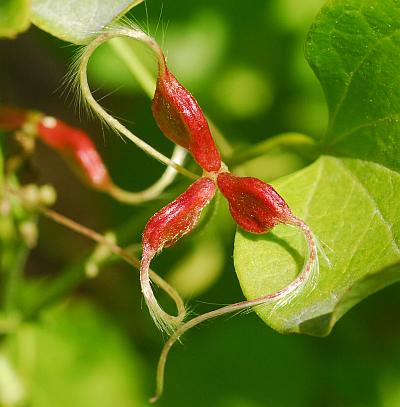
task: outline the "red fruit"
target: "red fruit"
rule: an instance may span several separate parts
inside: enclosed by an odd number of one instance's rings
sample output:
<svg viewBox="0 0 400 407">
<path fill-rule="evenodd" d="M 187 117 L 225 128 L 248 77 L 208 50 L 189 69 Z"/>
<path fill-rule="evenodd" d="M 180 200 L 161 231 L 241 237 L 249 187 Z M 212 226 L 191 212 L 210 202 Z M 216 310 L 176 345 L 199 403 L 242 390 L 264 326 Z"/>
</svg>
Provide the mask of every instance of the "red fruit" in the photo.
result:
<svg viewBox="0 0 400 407">
<path fill-rule="evenodd" d="M 293 220 L 294 216 L 285 201 L 275 190 L 272 186 L 258 179 L 250 177 L 238 177 L 228 173 L 222 173 L 218 175 L 217 182 L 219 189 L 229 202 L 229 208 L 232 216 L 239 226 L 248 232 L 257 233 L 266 233 L 279 223 L 289 223 Z"/>
<path fill-rule="evenodd" d="M 143 251 L 155 253 L 159 251 L 164 247 L 169 247 L 173 245 L 182 237 L 191 231 L 195 226 L 200 216 L 201 212 L 214 196 L 216 188 L 214 182 L 209 178 L 204 177 L 193 183 L 188 189 L 172 202 L 163 208 L 148 221 L 143 234 Z"/>
<path fill-rule="evenodd" d="M 219 152 L 212 137 L 207 121 L 202 111 L 194 97 L 181 85 L 170 71 L 165 67 L 165 69 L 160 69 L 157 85 L 152 105 L 153 116 L 162 132 L 171 140 L 175 143 L 189 150 L 198 164 L 207 171 L 211 172 L 215 172 L 219 170 L 221 166 L 221 160 Z"/>
<path fill-rule="evenodd" d="M 140 281 L 143 294 L 151 315 L 157 326 L 170 335 L 176 327 L 176 322 L 181 323 L 181 320 L 177 321 L 163 310 L 158 303 L 152 290 L 149 277 L 149 269 L 151 261 L 157 252 L 161 251 L 163 247 L 168 247 L 173 245 L 182 237 L 194 229 L 199 219 L 201 212 L 214 196 L 216 189 L 214 182 L 209 178 L 203 177 L 195 182 L 182 194 L 175 200 L 163 208 L 149 220 L 144 230 L 142 242 L 143 249 L 140 273 Z"/>
<path fill-rule="evenodd" d="M 110 186 L 111 182 L 107 169 L 97 151 L 96 147 L 88 135 L 81 130 L 69 126 L 63 122 L 52 117 L 46 116 L 41 120 L 37 126 L 37 132 L 40 139 L 45 143 L 56 150 L 75 167 L 76 172 L 91 186 L 97 189 L 106 189 Z"/>
</svg>

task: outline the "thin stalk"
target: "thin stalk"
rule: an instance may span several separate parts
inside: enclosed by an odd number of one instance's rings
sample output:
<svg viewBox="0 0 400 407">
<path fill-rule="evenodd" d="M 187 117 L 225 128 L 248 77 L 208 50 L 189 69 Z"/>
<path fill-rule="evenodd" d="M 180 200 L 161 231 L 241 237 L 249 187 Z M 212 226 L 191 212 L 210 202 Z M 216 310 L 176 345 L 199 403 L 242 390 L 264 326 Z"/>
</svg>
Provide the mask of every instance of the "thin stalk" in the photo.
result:
<svg viewBox="0 0 400 407">
<path fill-rule="evenodd" d="M 76 288 L 80 284 L 88 278 L 86 270 L 87 262 L 90 261 L 91 255 L 76 264 L 68 266 L 60 273 L 48 283 L 45 291 L 45 295 L 35 304 L 29 304 L 29 314 L 24 313 L 25 319 L 32 319 L 36 317 L 40 311 L 46 308 L 50 305 L 58 301 Z M 119 226 L 115 233 L 117 237 L 117 241 L 127 245 L 132 241 L 132 230 L 142 229 L 144 220 L 148 212 L 148 208 L 139 214 L 129 219 Z M 102 259 L 101 263 L 96 264 L 98 267 L 102 267 L 117 259 L 109 257 Z M 147 206 L 153 210 L 159 209 L 151 200 Z M 178 310 L 180 315 L 183 317 L 183 302 L 180 301 L 181 305 Z M 128 245 L 124 250 L 128 250 L 132 246 Z"/>
<path fill-rule="evenodd" d="M 169 336 L 172 335 L 176 328 L 182 324 L 183 320 L 170 315 L 162 309 L 157 300 L 153 292 L 150 281 L 149 276 L 150 276 L 149 271 L 150 263 L 155 254 L 147 256 L 142 256 L 141 266 L 140 271 L 140 284 L 142 288 L 142 292 L 149 310 L 151 316 L 156 325 L 162 332 L 166 332 Z"/>
<path fill-rule="evenodd" d="M 149 97 L 151 99 L 153 98 L 156 84 L 155 80 L 147 68 L 140 60 L 133 51 L 122 38 L 116 38 L 107 43 L 126 65 L 129 70 L 139 83 L 144 91 Z M 232 146 L 212 120 L 207 115 L 207 120 L 209 124 L 212 134 L 221 152 L 225 156 L 229 156 L 233 154 L 234 150 Z"/>
<path fill-rule="evenodd" d="M 87 227 L 78 223 L 71 219 L 52 210 L 38 205 L 37 210 L 46 217 L 92 240 L 109 248 L 111 252 L 122 258 L 138 270 L 140 269 L 140 260 L 130 254 L 125 250 L 116 244 L 111 242 L 102 235 Z M 177 308 L 178 314 L 174 319 L 182 321 L 186 314 L 186 310 L 183 301 L 175 289 L 171 286 L 156 273 L 150 269 L 150 277 L 154 283 L 155 283 L 171 297 L 175 303 Z M 74 273 L 71 275 L 63 276 L 62 280 L 65 278 L 66 282 L 62 281 L 56 289 L 56 293 L 50 293 L 49 297 L 57 296 L 60 289 L 63 293 L 65 286 L 69 286 L 70 280 L 75 281 L 76 277 Z M 7 186 L 6 191 L 21 199 L 19 191 Z M 35 314 L 41 310 L 48 302 L 45 298 L 44 300 L 41 300 L 41 305 L 35 307 Z"/>
<path fill-rule="evenodd" d="M 206 115 L 206 118 L 208 122 L 212 135 L 223 156 L 225 161 L 227 157 L 231 157 L 235 152 L 235 151 L 233 147 L 226 138 L 221 131 L 210 118 L 210 117 Z"/>
<path fill-rule="evenodd" d="M 155 79 L 144 64 L 140 60 L 130 46 L 125 42 L 123 38 L 114 38 L 108 42 L 108 44 L 115 54 L 123 61 L 130 72 L 135 77 L 139 84 L 150 99 L 152 99 L 155 91 L 156 82 Z"/>
<path fill-rule="evenodd" d="M 260 156 L 278 148 L 288 148 L 295 149 L 302 148 L 300 149 L 308 148 L 312 149 L 316 143 L 312 138 L 306 135 L 298 133 L 283 133 L 278 135 L 277 135 L 248 148 L 241 152 L 237 152 L 233 155 L 227 158 L 226 157 L 226 162 L 229 167 L 233 167 Z"/>
<path fill-rule="evenodd" d="M 228 314 L 278 301 L 287 298 L 297 290 L 304 286 L 305 282 L 310 278 L 317 262 L 317 246 L 313 235 L 309 227 L 299 218 L 294 217 L 288 224 L 301 229 L 304 234 L 308 247 L 308 257 L 301 272 L 296 279 L 286 287 L 275 292 L 258 298 L 231 304 L 193 318 L 179 327 L 167 341 L 162 350 L 158 363 L 156 379 L 157 382 L 155 395 L 149 401 L 152 403 L 156 402 L 162 394 L 164 386 L 165 367 L 170 349 L 188 330 L 208 320 Z"/>
<path fill-rule="evenodd" d="M 84 98 L 93 111 L 112 128 L 124 135 L 145 152 L 154 158 L 168 166 L 170 166 L 183 175 L 191 179 L 199 179 L 198 175 L 177 164 L 144 141 L 135 135 L 124 126 L 115 118 L 107 112 L 95 99 L 92 94 L 88 83 L 87 72 L 87 67 L 89 59 L 98 46 L 113 38 L 120 37 L 128 37 L 142 42 L 149 46 L 156 54 L 159 64 L 161 70 L 163 66 L 164 57 L 160 47 L 153 39 L 141 31 L 129 28 L 114 28 L 103 33 L 94 39 L 83 51 L 79 61 L 79 81 L 82 94 Z"/>
<path fill-rule="evenodd" d="M 130 46 L 126 42 L 123 38 L 114 38 L 107 43 L 114 52 L 125 64 L 128 69 L 138 82 L 149 98 L 152 99 L 155 91 L 156 81 L 145 65 L 141 61 Z M 117 200 L 128 203 L 138 203 L 155 198 L 161 194 L 173 181 L 176 177 L 177 171 L 169 165 L 158 181 L 148 188 L 138 193 L 132 193 L 121 189 L 114 185 L 110 188 L 109 193 Z M 177 145 L 174 149 L 171 160 L 177 164 L 182 165 L 186 157 L 187 153 L 185 149 Z"/>
<path fill-rule="evenodd" d="M 3 166 L 4 168 L 3 148 L 1 141 L 0 144 L 0 197 L 1 199 L 3 183 L 4 179 L 4 171 Z"/>
<path fill-rule="evenodd" d="M 106 246 L 115 254 L 122 258 L 138 270 L 140 269 L 140 260 L 130 254 L 125 250 L 116 244 L 111 242 L 102 235 L 85 226 L 82 225 L 50 209 L 41 207 L 39 209 L 42 214 L 48 218 L 96 242 Z M 150 279 L 168 294 L 172 298 L 176 305 L 178 312 L 176 319 L 182 321 L 186 313 L 185 307 L 183 301 L 175 289 L 171 286 L 156 273 L 150 269 Z"/>
<path fill-rule="evenodd" d="M 111 48 L 120 58 L 126 65 L 126 66 L 139 83 L 143 90 L 150 97 L 148 98 L 153 99 L 156 83 L 155 79 L 144 64 L 140 60 L 132 49 L 122 38 L 115 38 L 108 43 Z M 234 150 L 232 146 L 224 136 L 220 130 L 211 119 L 207 115 L 207 120 L 214 138 L 223 156 L 229 156 L 233 154 Z"/>
<path fill-rule="evenodd" d="M 130 204 L 137 204 L 157 198 L 174 180 L 177 173 L 175 169 L 171 167 L 167 167 L 167 168 L 159 180 L 146 189 L 139 192 L 133 192 L 124 190 L 113 184 L 105 191 L 118 201 Z M 178 164 L 182 164 L 186 156 L 186 150 L 179 146 L 176 146 L 170 159 Z"/>
<path fill-rule="evenodd" d="M 4 195 L 6 191 L 5 185 L 4 166 L 2 147 L 0 142 L 0 235 L 0 306 L 6 313 L 15 309 L 15 299 L 22 276 L 29 250 L 27 246 L 17 233 L 17 225 L 13 215 L 13 209 L 12 204 L 5 199 Z"/>
<path fill-rule="evenodd" d="M 18 288 L 22 278 L 23 271 L 25 268 L 27 258 L 29 254 L 29 250 L 25 243 L 22 241 L 13 248 L 12 263 L 8 265 L 7 273 L 7 277 L 8 277 L 4 283 L 4 309 L 6 312 L 15 309 L 15 300 L 18 293 Z"/>
</svg>

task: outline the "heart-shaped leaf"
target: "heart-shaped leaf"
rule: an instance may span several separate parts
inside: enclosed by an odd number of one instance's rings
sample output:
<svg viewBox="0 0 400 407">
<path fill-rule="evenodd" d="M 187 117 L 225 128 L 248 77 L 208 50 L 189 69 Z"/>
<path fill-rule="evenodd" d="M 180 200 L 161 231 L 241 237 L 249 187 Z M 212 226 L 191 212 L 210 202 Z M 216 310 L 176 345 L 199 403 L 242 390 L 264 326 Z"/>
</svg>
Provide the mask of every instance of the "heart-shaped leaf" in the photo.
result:
<svg viewBox="0 0 400 407">
<path fill-rule="evenodd" d="M 111 1 L 97 0 L 32 0 L 32 19 L 33 23 L 43 30 L 63 40 L 78 44 L 83 44 L 87 42 L 98 32 L 105 26 L 124 14 L 133 7 L 144 0 L 115 0 Z"/>
<path fill-rule="evenodd" d="M 280 307 L 266 306 L 258 308 L 257 312 L 266 323 L 281 332 L 299 332 L 322 336 L 328 334 L 337 320 L 359 301 L 380 289 L 400 279 L 400 136 L 399 120 L 400 116 L 400 74 L 397 68 L 400 62 L 400 4 L 394 0 L 332 0 L 323 8 L 311 29 L 307 41 L 306 54 L 324 89 L 330 112 L 330 124 L 325 136 L 320 141 L 322 150 L 327 154 L 309 167 L 275 183 L 277 190 L 287 201 L 295 214 L 307 222 L 321 241 L 332 266 L 320 260 L 320 275 L 314 290 L 308 288 Z M 300 270 L 306 250 L 301 233 L 286 226 L 280 226 L 270 235 L 256 236 L 238 231 L 235 244 L 235 266 L 243 291 L 247 298 L 254 298 L 283 287 L 293 280 Z"/>
<path fill-rule="evenodd" d="M 0 406 L 16 406 L 26 405 L 38 407 L 56 406 L 61 407 L 82 407 L 95 406 L 99 407 L 120 406 L 147 406 L 143 390 L 143 372 L 139 359 L 113 322 L 99 310 L 85 302 L 72 302 L 66 307 L 60 307 L 46 312 L 41 324 L 23 326 L 15 333 L 9 336 L 0 350 L 1 379 L 7 379 L 3 372 L 5 362 L 10 372 L 7 384 L 8 399 L 2 404 L 4 394 L 0 392 Z"/>
<path fill-rule="evenodd" d="M 350 308 L 366 296 L 391 283 L 400 279 L 400 200 L 394 198 L 400 196 L 400 174 L 379 165 L 359 160 L 321 157 L 317 162 L 305 169 L 274 184 L 279 192 L 294 210 L 295 214 L 306 221 L 320 240 L 321 245 L 330 261 L 330 265 L 320 256 L 320 275 L 315 289 L 307 288 L 286 305 L 275 310 L 274 305 L 260 307 L 256 310 L 262 318 L 275 329 L 282 332 L 302 332 L 317 335 L 327 335 L 335 322 Z M 279 226 L 270 235 L 254 235 L 241 231 L 237 233 L 235 245 L 235 266 L 243 291 L 247 298 L 255 298 L 277 290 L 289 284 L 301 270 L 306 247 L 301 231 L 285 226 Z"/>
</svg>

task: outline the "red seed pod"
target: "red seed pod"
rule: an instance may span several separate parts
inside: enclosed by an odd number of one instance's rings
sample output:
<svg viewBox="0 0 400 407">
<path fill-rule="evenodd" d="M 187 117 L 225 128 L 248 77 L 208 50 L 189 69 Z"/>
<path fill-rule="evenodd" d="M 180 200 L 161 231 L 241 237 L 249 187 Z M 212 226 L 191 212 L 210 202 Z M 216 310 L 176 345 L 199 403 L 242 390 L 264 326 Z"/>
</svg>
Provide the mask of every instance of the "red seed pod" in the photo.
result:
<svg viewBox="0 0 400 407">
<path fill-rule="evenodd" d="M 291 223 L 295 217 L 284 200 L 275 190 L 272 186 L 256 178 L 248 177 L 238 177 L 228 173 L 222 173 L 218 175 L 217 182 L 219 189 L 228 201 L 231 214 L 234 219 L 240 227 L 249 232 L 256 233 L 266 233 L 279 223 Z"/>
<path fill-rule="evenodd" d="M 24 125 L 27 120 L 29 115 L 28 111 L 12 107 L 4 106 L 0 106 L 0 130 L 9 131 L 18 130 Z"/>
<path fill-rule="evenodd" d="M 193 230 L 199 219 L 201 212 L 214 196 L 216 189 L 214 182 L 209 178 L 203 177 L 195 182 L 182 194 L 175 200 L 163 208 L 149 220 L 144 230 L 142 242 L 143 249 L 140 274 L 140 280 L 143 294 L 152 317 L 159 328 L 170 334 L 174 331 L 175 318 L 166 313 L 160 306 L 157 301 L 152 290 L 149 277 L 149 271 L 150 263 L 154 256 L 165 247 L 169 247 L 173 245 L 182 237 Z"/>
<path fill-rule="evenodd" d="M 91 186 L 97 189 L 104 190 L 110 187 L 111 181 L 106 167 L 97 151 L 96 147 L 93 142 L 87 134 L 81 130 L 69 126 L 63 122 L 52 117 L 46 116 L 37 124 L 37 132 L 40 139 L 45 143 L 60 153 L 74 168 L 79 175 Z"/>
<path fill-rule="evenodd" d="M 199 105 L 192 95 L 181 85 L 165 65 L 160 70 L 152 106 L 153 115 L 161 131 L 172 141 L 190 151 L 197 163 L 205 170 L 211 172 L 215 172 L 219 170 L 221 165 L 221 160 L 219 152 L 212 137 L 207 121 Z"/>
<path fill-rule="evenodd" d="M 195 182 L 182 194 L 175 200 L 163 208 L 148 221 L 143 234 L 143 251 L 155 253 L 159 251 L 164 247 L 169 247 L 173 245 L 183 236 L 191 231 L 195 226 L 203 209 L 210 201 L 214 196 L 216 188 L 214 182 L 209 178 L 203 177 Z"/>
</svg>

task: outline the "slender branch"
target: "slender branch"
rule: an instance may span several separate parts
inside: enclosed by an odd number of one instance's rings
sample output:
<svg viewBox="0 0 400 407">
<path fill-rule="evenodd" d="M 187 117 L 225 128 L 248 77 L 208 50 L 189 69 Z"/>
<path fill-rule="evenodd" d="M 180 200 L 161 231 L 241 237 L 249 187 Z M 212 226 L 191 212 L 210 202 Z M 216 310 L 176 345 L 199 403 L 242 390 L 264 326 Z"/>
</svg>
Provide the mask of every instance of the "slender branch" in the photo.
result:
<svg viewBox="0 0 400 407">
<path fill-rule="evenodd" d="M 155 80 L 147 68 L 136 55 L 132 48 L 128 46 L 126 42 L 121 38 L 114 38 L 108 43 L 111 48 L 121 59 L 126 65 L 129 70 L 139 83 L 144 91 L 152 100 L 156 84 Z M 233 154 L 234 150 L 232 146 L 212 120 L 207 115 L 207 120 L 214 138 L 223 155 L 225 156 L 229 156 Z"/>
<path fill-rule="evenodd" d="M 20 242 L 12 247 L 13 253 L 12 259 L 12 263 L 8 265 L 6 277 L 7 277 L 4 283 L 4 311 L 6 312 L 14 310 L 16 307 L 15 301 L 23 274 L 26 263 L 29 253 L 28 248 L 24 241 L 20 241 Z"/>
<path fill-rule="evenodd" d="M 132 49 L 124 40 L 123 38 L 114 38 L 108 42 L 108 44 L 115 54 L 124 62 L 126 66 L 139 83 L 142 88 L 150 99 L 152 99 L 154 94 L 156 83 L 155 79 L 149 71 L 140 60 Z"/>
<path fill-rule="evenodd" d="M 285 147 L 294 149 L 303 148 L 308 148 L 312 149 L 315 145 L 315 140 L 306 135 L 298 133 L 282 133 L 259 143 L 241 152 L 237 152 L 233 155 L 227 158 L 226 161 L 228 166 L 237 166 L 245 162 L 258 157 L 275 149 Z"/>
<path fill-rule="evenodd" d="M 102 235 L 91 229 L 85 226 L 80 224 L 69 218 L 43 206 L 38 205 L 37 210 L 46 217 L 92 240 L 109 248 L 112 252 L 120 257 L 137 269 L 140 270 L 140 260 L 130 254 L 125 250 L 116 244 L 111 242 Z M 176 305 L 178 313 L 175 319 L 182 322 L 187 313 L 183 301 L 177 291 L 164 280 L 156 273 L 150 269 L 150 277 L 154 283 L 155 283 L 172 298 Z M 19 191 L 9 186 L 4 188 L 6 191 L 23 200 L 23 198 Z"/>
<path fill-rule="evenodd" d="M 137 204 L 157 198 L 174 180 L 177 173 L 175 169 L 169 166 L 158 180 L 151 186 L 139 192 L 133 192 L 124 190 L 113 184 L 105 191 L 118 201 L 130 204 Z M 178 164 L 182 164 L 186 157 L 186 150 L 179 146 L 176 146 L 170 159 Z"/>
<path fill-rule="evenodd" d="M 4 196 L 6 189 L 5 187 L 7 178 L 4 173 L 2 147 L 0 143 L 0 240 L 0 307 L 4 311 L 4 315 L 15 310 L 16 306 L 16 300 L 25 265 L 29 252 L 27 243 L 18 232 L 18 227 L 21 227 L 22 223 L 19 219 L 14 219 L 14 209 L 11 203 Z M 15 182 L 15 176 L 8 176 L 8 181 Z M 3 332 L 0 327 L 0 334 Z"/>
<path fill-rule="evenodd" d="M 42 214 L 48 218 L 88 238 L 108 247 L 112 252 L 122 258 L 137 269 L 140 269 L 140 260 L 130 254 L 125 250 L 116 244 L 111 242 L 102 235 L 85 226 L 82 225 L 48 208 L 40 207 L 39 209 Z M 182 321 L 186 313 L 185 306 L 182 299 L 173 287 L 171 286 L 156 273 L 154 271 L 150 271 L 150 278 L 174 300 L 178 311 L 178 314 L 176 318 Z"/>
<path fill-rule="evenodd" d="M 156 402 L 162 394 L 164 385 L 165 367 L 169 352 L 172 347 L 181 337 L 185 333 L 192 328 L 208 320 L 231 313 L 255 307 L 280 300 L 284 301 L 301 287 L 304 287 L 304 283 L 310 278 L 314 269 L 314 265 L 318 266 L 316 243 L 313 234 L 307 225 L 300 219 L 294 217 L 290 225 L 300 228 L 303 232 L 308 246 L 308 257 L 301 272 L 295 280 L 287 286 L 275 292 L 258 298 L 231 304 L 193 318 L 179 327 L 167 341 L 162 350 L 158 363 L 156 381 L 156 393 L 150 400 L 151 403 Z"/>
<path fill-rule="evenodd" d="M 154 91 L 156 84 L 155 79 L 146 67 L 136 55 L 132 48 L 131 49 L 123 38 L 113 38 L 107 43 L 115 53 L 125 64 L 131 73 L 139 83 L 142 88 L 149 98 L 152 99 L 154 95 Z M 169 165 L 159 180 L 146 189 L 140 192 L 129 192 L 121 189 L 114 185 L 110 188 L 109 193 L 116 199 L 122 202 L 137 204 L 158 197 L 172 182 L 176 178 L 177 171 Z M 179 146 L 175 146 L 174 150 L 170 159 L 177 164 L 182 165 L 186 157 L 186 150 Z"/>
<path fill-rule="evenodd" d="M 113 38 L 107 43 L 115 53 L 126 65 L 129 70 L 139 83 L 144 91 L 151 100 L 153 98 L 156 84 L 155 80 L 147 68 L 137 56 L 133 50 L 126 42 L 123 38 Z M 137 203 L 152 199 L 158 196 L 163 192 L 165 188 L 171 184 L 177 175 L 177 171 L 169 165 L 159 180 L 151 186 L 140 192 L 133 193 L 125 191 L 113 185 L 109 192 L 116 199 L 123 202 L 132 203 Z M 182 165 L 188 152 L 177 144 L 170 159 L 177 164 Z"/>
<path fill-rule="evenodd" d="M 235 151 L 233 147 L 226 138 L 221 131 L 216 125 L 210 118 L 209 116 L 206 116 L 208 122 L 210 127 L 211 132 L 221 152 L 224 157 L 225 162 L 226 161 L 226 157 L 231 157 L 234 153 Z"/>
<path fill-rule="evenodd" d="M 84 49 L 79 62 L 79 78 L 82 94 L 86 101 L 93 110 L 102 119 L 112 128 L 124 135 L 146 153 L 168 166 L 170 166 L 183 175 L 191 179 L 197 179 L 200 177 L 183 167 L 177 164 L 141 139 L 135 135 L 124 126 L 115 118 L 104 110 L 104 109 L 95 99 L 92 94 L 88 83 L 87 72 L 87 67 L 89 59 L 98 46 L 113 38 L 120 37 L 128 37 L 142 42 L 149 46 L 155 53 L 159 61 L 163 61 L 164 59 L 161 49 L 153 39 L 141 31 L 135 29 L 125 28 L 114 28 L 103 33 L 97 37 Z"/>
</svg>

